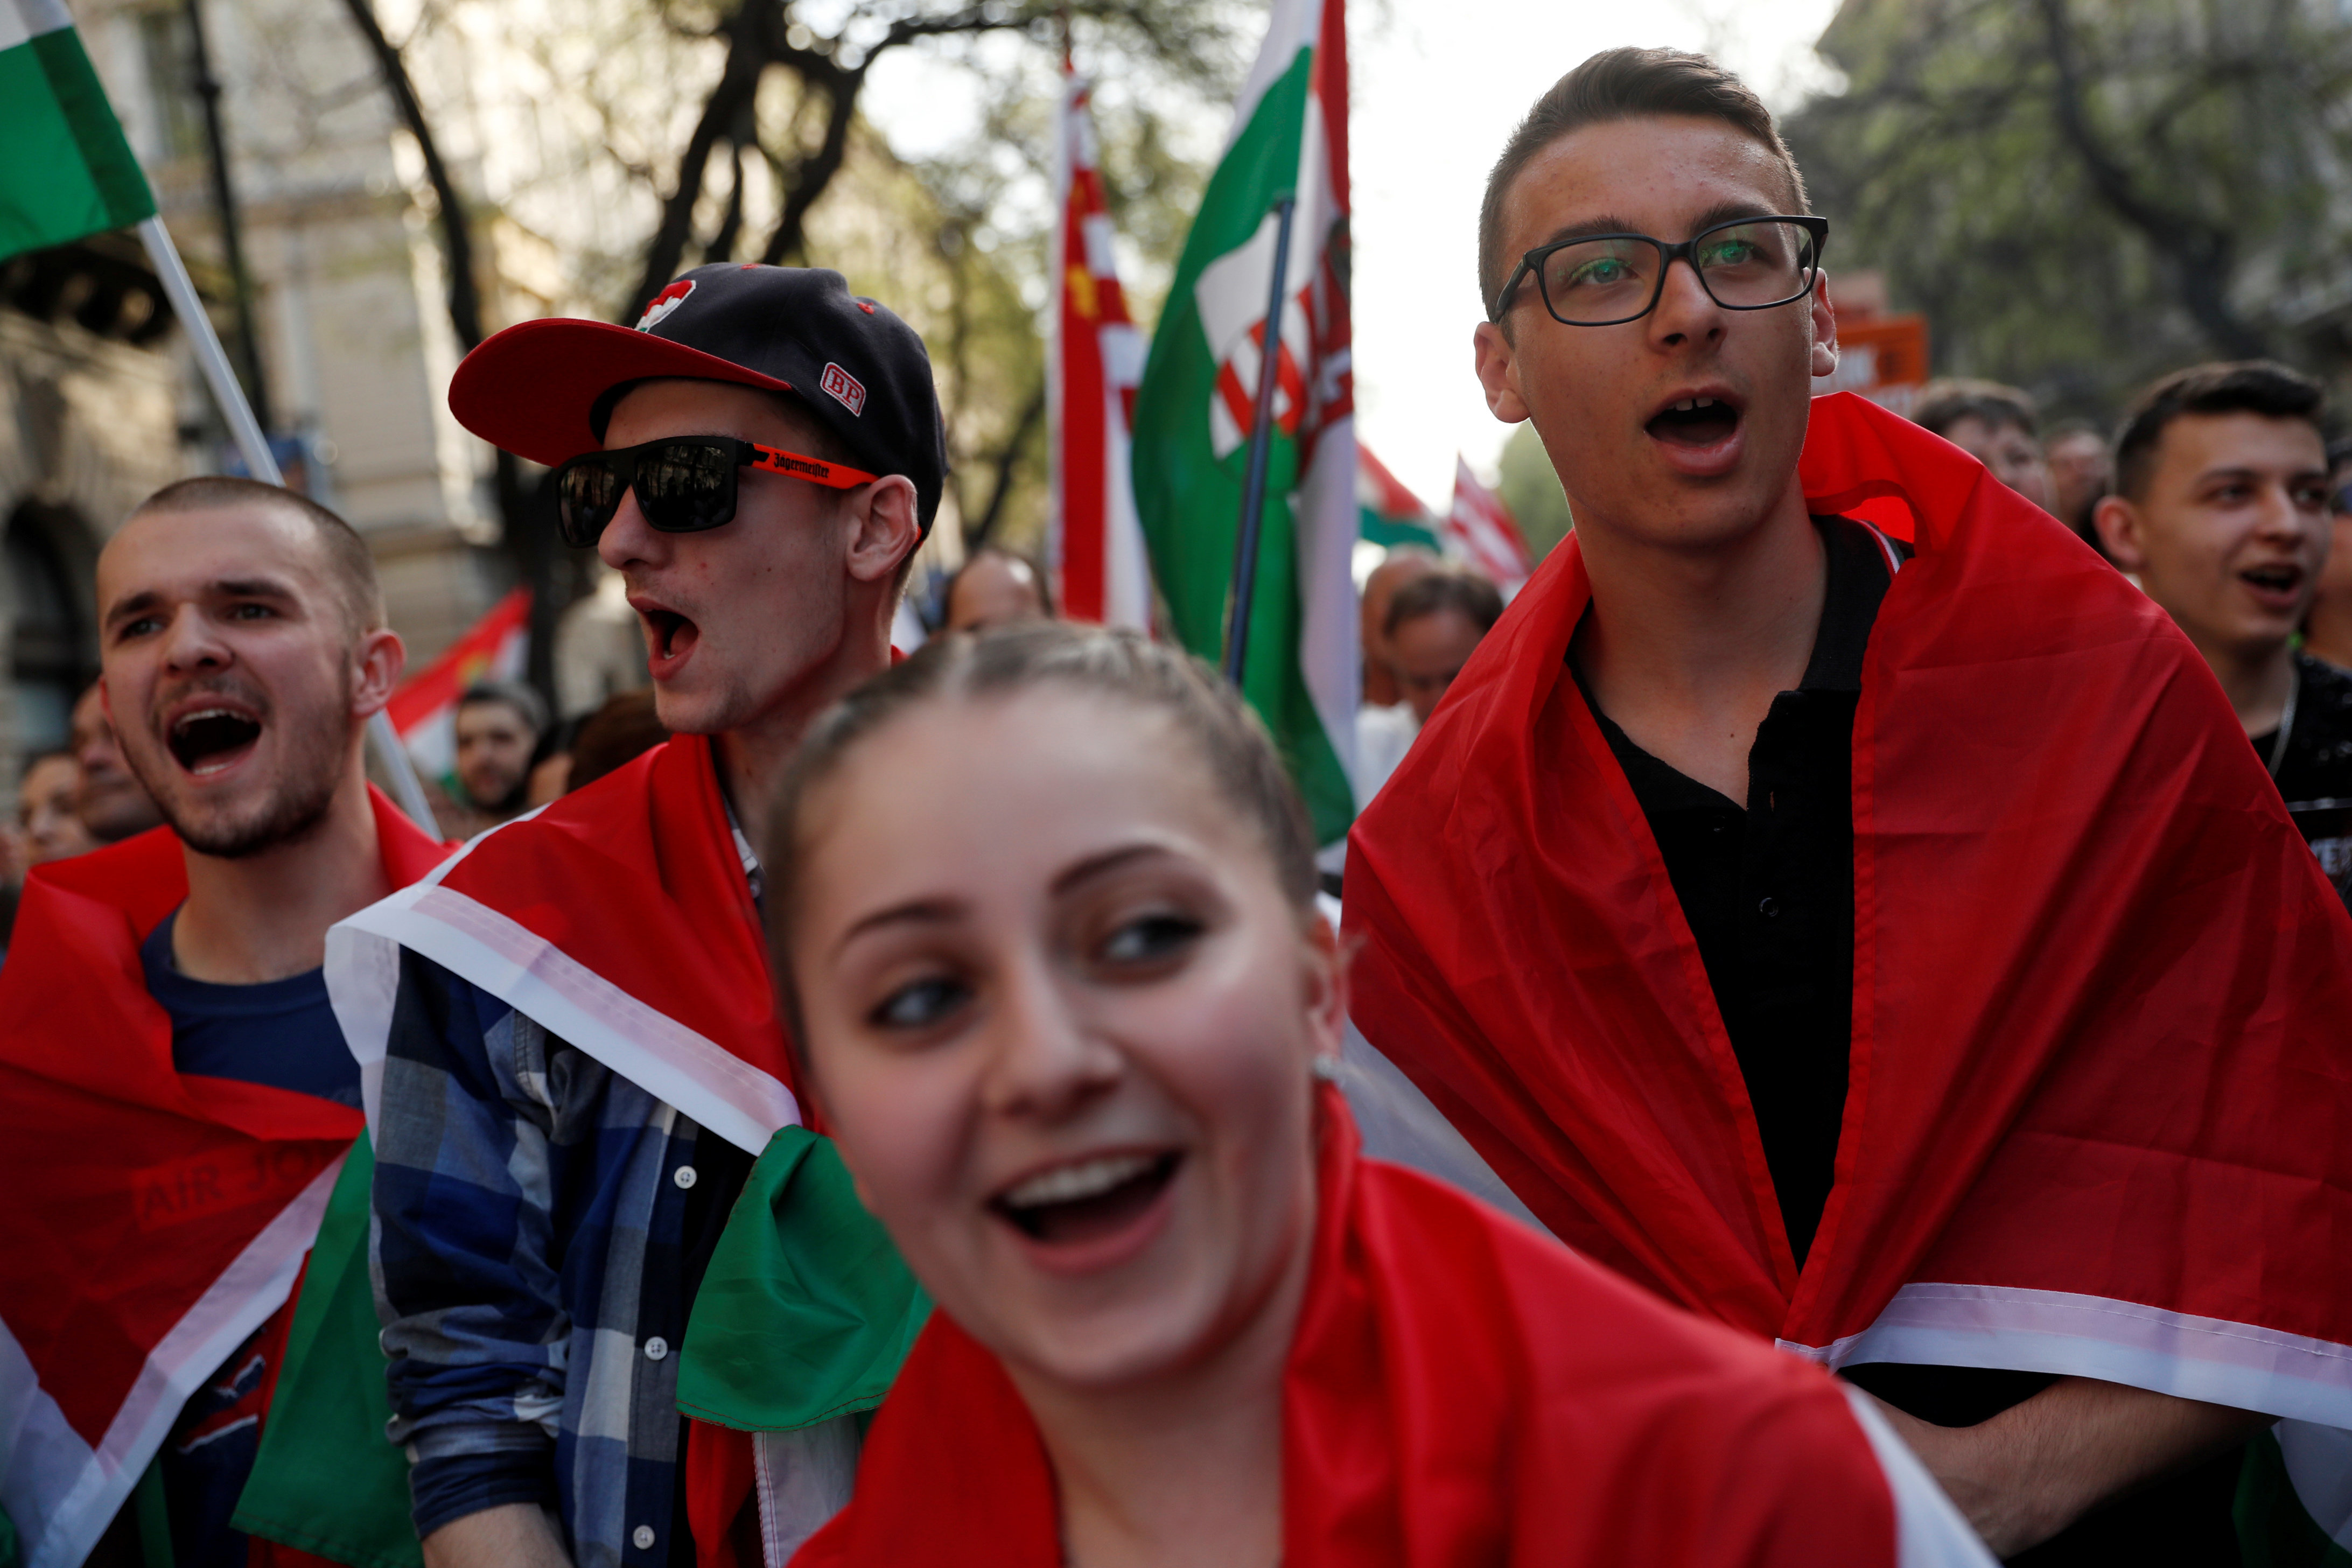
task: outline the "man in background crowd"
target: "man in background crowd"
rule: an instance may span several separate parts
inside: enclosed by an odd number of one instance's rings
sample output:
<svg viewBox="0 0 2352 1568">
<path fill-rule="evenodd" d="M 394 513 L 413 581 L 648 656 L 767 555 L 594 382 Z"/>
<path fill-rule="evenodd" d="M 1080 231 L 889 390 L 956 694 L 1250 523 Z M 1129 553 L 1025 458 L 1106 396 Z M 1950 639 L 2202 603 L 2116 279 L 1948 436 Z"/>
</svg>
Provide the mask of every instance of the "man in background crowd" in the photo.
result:
<svg viewBox="0 0 2352 1568">
<path fill-rule="evenodd" d="M 587 786 L 667 741 L 669 734 L 656 713 L 656 693 L 650 688 L 615 695 L 582 721 L 573 743 L 566 793 Z"/>
<path fill-rule="evenodd" d="M 2332 542 L 2304 629 L 2305 652 L 2337 667 L 2352 668 L 2352 437 L 2331 442 L 2329 487 Z"/>
<path fill-rule="evenodd" d="M 1486 578 L 1465 569 L 1444 566 L 1412 576 L 1393 593 L 1381 629 L 1382 647 L 1401 700 L 1386 707 L 1363 706 L 1359 717 L 1357 788 L 1360 808 L 1378 793 L 1480 640 L 1500 618 L 1504 605 L 1499 591 Z"/>
<path fill-rule="evenodd" d="M 56 752 L 36 758 L 26 769 L 19 786 L 17 821 L 25 849 L 24 868 L 84 853 L 99 845 L 77 814 L 81 769 L 68 752 Z"/>
<path fill-rule="evenodd" d="M 1391 707 L 1402 701 L 1387 648 L 1384 630 L 1391 604 L 1396 593 L 1408 582 L 1444 567 L 1438 554 L 1420 546 L 1406 544 L 1391 547 L 1365 580 L 1360 601 L 1360 634 L 1363 676 L 1361 704 L 1367 709 Z"/>
<path fill-rule="evenodd" d="M 0 951 L 7 944 L 25 874 L 35 866 L 84 853 L 97 845 L 75 812 L 80 770 L 69 752 L 57 752 L 37 756 L 26 766 L 19 784 L 16 821 L 13 826 L 0 826 Z"/>
<path fill-rule="evenodd" d="M 1913 415 L 1915 422 L 1976 456 L 2001 482 L 2039 507 L 2058 516 L 2051 477 L 2036 433 L 2039 415 L 2031 398 L 2021 390 L 1990 382 L 1958 378 L 1930 383 L 1922 389 Z"/>
<path fill-rule="evenodd" d="M 524 810 L 533 758 L 541 738 L 549 726 L 546 704 L 534 689 L 519 681 L 484 681 L 472 686 L 462 694 L 455 717 L 457 777 L 468 805 L 487 826 L 510 819 Z"/>
<path fill-rule="evenodd" d="M 363 724 L 387 700 L 403 664 L 365 544 L 339 518 L 301 496 L 245 479 L 199 478 L 171 485 L 146 500 L 105 546 L 97 573 L 104 697 L 114 741 L 171 826 L 36 871 L 24 896 L 16 961 L 0 978 L 0 1178 L 13 1196 L 0 1218 L 0 1315 L 49 1397 L 101 1417 L 97 1430 L 134 1434 L 96 1454 L 36 1418 L 0 1434 L 0 1496 L 33 1561 L 259 1564 L 231 1517 L 252 1468 L 286 1331 L 287 1298 L 341 1163 L 362 1126 L 360 1073 L 331 1007 L 320 968 L 328 925 L 423 874 L 442 852 L 365 784 Z M 152 1458 L 160 1474 L 160 1512 L 125 1500 Z M 187 1351 L 202 1341 L 217 1348 L 193 1365 Z"/>
<path fill-rule="evenodd" d="M 2091 510 L 2106 492 L 2112 481 L 2112 454 L 2108 437 L 2088 420 L 2070 419 L 2055 426 L 2043 447 L 2052 482 L 2054 515 L 2095 548 L 2098 542 Z"/>
<path fill-rule="evenodd" d="M 2185 632 L 2215 674 L 2260 758 L 2339 892 L 2352 889 L 2352 674 L 2292 647 L 2321 587 L 2336 530 L 2328 456 L 2322 432 L 2325 395 L 2319 384 L 2280 364 L 2251 362 L 2195 366 L 2156 382 L 2137 399 L 2116 443 L 2116 493 L 2097 504 L 2096 521 L 2109 554 Z"/>
<path fill-rule="evenodd" d="M 976 632 L 1017 622 L 1051 618 L 1052 611 L 1042 576 L 1027 560 L 1005 551 L 985 546 L 973 553 L 950 582 L 943 600 L 947 630 Z"/>
<path fill-rule="evenodd" d="M 112 844 L 158 826 L 163 818 L 155 802 L 126 763 L 106 706 L 102 681 L 94 682 L 78 700 L 71 718 L 71 748 L 80 770 L 76 808 L 89 832 L 101 844 Z"/>
</svg>

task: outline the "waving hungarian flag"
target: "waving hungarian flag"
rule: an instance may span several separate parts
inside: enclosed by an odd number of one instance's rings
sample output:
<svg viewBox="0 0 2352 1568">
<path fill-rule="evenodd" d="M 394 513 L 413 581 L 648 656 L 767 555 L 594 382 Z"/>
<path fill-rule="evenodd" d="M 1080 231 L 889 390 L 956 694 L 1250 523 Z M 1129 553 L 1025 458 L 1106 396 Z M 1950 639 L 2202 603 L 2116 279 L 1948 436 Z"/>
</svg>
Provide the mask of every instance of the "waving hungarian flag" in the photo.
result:
<svg viewBox="0 0 2352 1568">
<path fill-rule="evenodd" d="M 522 675 L 527 657 L 530 593 L 520 586 L 505 595 L 466 633 L 437 658 L 406 679 L 387 703 L 386 713 L 421 773 L 446 783 L 454 777 L 456 761 L 454 720 L 458 700 L 470 686 L 484 679 L 513 679 Z"/>
<path fill-rule="evenodd" d="M 1457 472 L 1452 507 L 1443 525 L 1449 552 L 1458 555 L 1496 584 L 1507 598 L 1525 584 L 1532 569 L 1524 540 L 1508 509 L 1500 497 L 1479 481 L 1465 460 L 1457 457 Z"/>
<path fill-rule="evenodd" d="M 1091 85 L 1066 68 L 1058 140 L 1054 336 L 1048 364 L 1053 500 L 1051 546 L 1062 610 L 1070 619 L 1148 629 L 1152 616 L 1150 570 L 1130 476 L 1130 431 L 1145 344 L 1129 314 L 1117 270 L 1090 105 Z"/>
<path fill-rule="evenodd" d="M 1244 473 L 1265 352 L 1277 354 L 1272 449 L 1243 689 L 1281 748 L 1324 842 L 1342 835 L 1354 811 L 1349 778 L 1360 670 L 1350 561 L 1358 530 L 1352 394 L 1345 30 L 1342 0 L 1276 0 L 1270 32 L 1241 96 L 1226 149 L 1204 195 L 1152 343 L 1136 407 L 1135 491 L 1155 575 L 1183 643 L 1213 660 L 1224 646 Z M 1296 197 L 1276 331 L 1267 331 L 1280 201 Z"/>
<path fill-rule="evenodd" d="M 0 258 L 129 226 L 156 214 L 155 202 L 99 83 L 63 0 L 0 0 L 0 144 L 8 153 L 0 163 Z"/>
<path fill-rule="evenodd" d="M 1370 448 L 1358 442 L 1358 488 L 1360 536 L 1369 542 L 1391 548 L 1415 544 L 1434 552 L 1443 548 L 1435 521 L 1425 505 L 1386 468 Z"/>
</svg>

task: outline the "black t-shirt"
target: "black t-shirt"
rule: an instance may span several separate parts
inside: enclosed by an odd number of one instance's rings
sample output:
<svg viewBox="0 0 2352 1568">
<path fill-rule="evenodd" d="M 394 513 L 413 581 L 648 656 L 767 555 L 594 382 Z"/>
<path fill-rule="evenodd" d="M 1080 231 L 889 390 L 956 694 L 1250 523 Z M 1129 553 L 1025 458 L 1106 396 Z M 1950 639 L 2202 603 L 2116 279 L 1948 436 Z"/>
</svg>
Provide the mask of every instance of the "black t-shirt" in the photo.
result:
<svg viewBox="0 0 2352 1568">
<path fill-rule="evenodd" d="M 2332 883 L 2352 906 L 2352 672 L 2299 651 L 2294 656 L 2296 680 L 2294 699 L 2283 747 L 2278 727 L 2252 740 L 2257 755 L 2271 771 L 2282 795 Z"/>
<path fill-rule="evenodd" d="M 171 952 L 176 913 L 165 919 L 142 946 L 146 987 L 172 1021 L 173 1066 L 184 1074 L 230 1079 L 292 1090 L 357 1109 L 361 1103 L 361 1074 L 330 1005 L 322 970 L 256 984 L 222 984 L 195 980 L 176 971 Z M 245 1568 L 247 1538 L 229 1522 L 255 1460 L 267 1381 L 266 1345 L 274 1331 L 266 1324 L 215 1371 L 184 1404 L 158 1457 L 176 1568 Z"/>
<path fill-rule="evenodd" d="M 1851 753 L 1864 649 L 1893 575 L 1880 534 L 1848 519 L 1815 517 L 1827 553 L 1827 590 L 1817 639 L 1798 689 L 1777 695 L 1750 750 L 1748 799 L 1744 807 L 1643 751 L 1583 692 L 1657 840 L 1675 896 L 1695 937 L 1749 1097 L 1792 1248 L 1801 1267 L 1831 1188 L 1848 1082 L 1854 946 Z M 2231 1510 L 2243 1450 L 2233 1449 L 2149 1491 L 2099 1511 L 2011 1562 L 2042 1568 L 2160 1562 L 2231 1568 L 2241 1561 Z M 1843 1369 L 1847 1379 L 1917 1418 L 1950 1427 L 1975 1425 L 2024 1401 L 2056 1380 L 2050 1373 L 1874 1363 Z"/>
</svg>

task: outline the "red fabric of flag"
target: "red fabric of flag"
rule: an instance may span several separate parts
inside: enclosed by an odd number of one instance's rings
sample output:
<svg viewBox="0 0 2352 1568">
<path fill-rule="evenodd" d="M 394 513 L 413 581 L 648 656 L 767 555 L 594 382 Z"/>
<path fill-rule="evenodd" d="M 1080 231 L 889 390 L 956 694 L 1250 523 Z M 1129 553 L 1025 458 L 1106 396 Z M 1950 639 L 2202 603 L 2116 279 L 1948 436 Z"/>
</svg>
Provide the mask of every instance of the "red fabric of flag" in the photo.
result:
<svg viewBox="0 0 2352 1568">
<path fill-rule="evenodd" d="M 180 1075 L 173 1064 L 170 1020 L 146 990 L 140 944 L 188 896 L 183 847 L 167 827 L 105 849 L 39 868 L 29 876 L 0 984 L 0 1184 L 13 1195 L 0 1209 L 0 1349 L 33 1380 L 0 1379 L 0 1504 L 26 1535 L 27 1562 L 79 1562 L 136 1481 L 192 1387 L 287 1299 L 343 1153 L 362 1128 L 358 1112 L 308 1095 L 224 1079 Z M 371 790 L 384 875 L 395 887 L 415 881 L 447 851 Z"/>
<path fill-rule="evenodd" d="M 1353 1127 L 1335 1095 L 1326 1100 L 1314 1263 L 1283 1385 L 1282 1563 L 1291 1568 L 1435 1568 L 1444 1564 L 1868 1566 L 1896 1562 L 1896 1503 L 1867 1439 L 1832 1384 L 1813 1370 L 1656 1305 L 1597 1268 L 1453 1191 L 1403 1169 L 1358 1158 Z M 935 1312 L 868 1434 L 853 1503 L 793 1559 L 798 1568 L 892 1568 L 914 1563 L 1051 1568 L 1064 1561 L 1053 1474 L 1034 1423 L 996 1357 Z"/>
<path fill-rule="evenodd" d="M 1793 1264 L 1742 1079 L 1653 836 L 1564 661 L 1591 591 L 1575 542 L 1556 551 L 1477 652 L 1351 840 L 1346 900 L 1356 1019 L 1557 1236 L 1674 1301 L 1830 1360 L 1895 1360 L 2075 1373 L 2347 1427 L 2352 1415 L 2352 931 L 2193 647 L 2132 585 L 1957 448 L 1851 395 L 1816 400 L 1801 474 L 1813 512 L 1867 511 L 1916 543 L 1888 592 L 1868 647 L 1853 744 L 1855 950 L 1850 1082 L 1832 1194 L 1801 1276 Z"/>
</svg>

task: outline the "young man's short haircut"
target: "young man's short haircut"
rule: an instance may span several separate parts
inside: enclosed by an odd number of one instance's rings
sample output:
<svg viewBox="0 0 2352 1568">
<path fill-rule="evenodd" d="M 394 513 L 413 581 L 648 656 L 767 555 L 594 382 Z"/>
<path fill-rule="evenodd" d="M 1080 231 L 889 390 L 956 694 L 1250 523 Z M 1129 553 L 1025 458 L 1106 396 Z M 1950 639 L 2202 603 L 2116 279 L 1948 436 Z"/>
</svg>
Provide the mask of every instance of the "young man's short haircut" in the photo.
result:
<svg viewBox="0 0 2352 1568">
<path fill-rule="evenodd" d="M 2302 420 L 2325 438 L 2326 392 L 2320 383 L 2284 365 L 2265 360 L 2201 364 L 2171 374 L 2147 387 L 2134 403 L 2115 439 L 2116 492 L 2129 501 L 2140 502 L 2156 468 L 2163 431 L 2172 421 L 2184 416 L 2249 413 L 2270 418 Z"/>
<path fill-rule="evenodd" d="M 1811 212 L 1801 172 L 1763 101 L 1739 79 L 1703 55 L 1662 48 L 1619 47 L 1594 55 L 1566 75 L 1538 100 L 1512 134 L 1490 173 L 1480 211 L 1478 260 L 1481 300 L 1491 304 L 1517 259 L 1502 256 L 1502 209 L 1510 186 L 1528 162 L 1557 140 L 1586 126 L 1643 116 L 1680 116 L 1718 120 L 1751 138 L 1771 152 L 1788 176 L 1789 211 L 1799 215 Z"/>
<path fill-rule="evenodd" d="M 336 582 L 354 636 L 384 626 L 387 617 L 373 560 L 365 541 L 340 516 L 299 492 L 244 477 L 199 476 L 174 481 L 153 493 L 133 510 L 132 516 L 265 506 L 278 506 L 310 523 L 325 548 L 331 575 Z"/>
<path fill-rule="evenodd" d="M 1503 613 L 1504 604 L 1498 588 L 1486 578 L 1464 570 L 1449 569 L 1415 577 L 1398 590 L 1390 605 L 1382 629 L 1384 637 L 1393 639 L 1401 627 L 1413 620 L 1451 611 L 1462 615 L 1485 633 L 1492 629 Z"/>
<path fill-rule="evenodd" d="M 1945 437 L 1963 420 L 1974 418 L 1992 432 L 2013 426 L 2032 437 L 2038 435 L 2039 411 L 2032 396 L 2020 389 L 1990 381 L 1963 378 L 1947 378 L 1931 382 L 1921 389 L 1912 415 L 1914 422 L 1934 434 Z"/>
<path fill-rule="evenodd" d="M 520 681 L 500 680 L 485 680 L 475 683 L 464 691 L 457 705 L 459 710 L 481 704 L 501 704 L 512 710 L 536 737 L 547 733 L 551 725 L 548 704 L 536 689 Z"/>
</svg>

